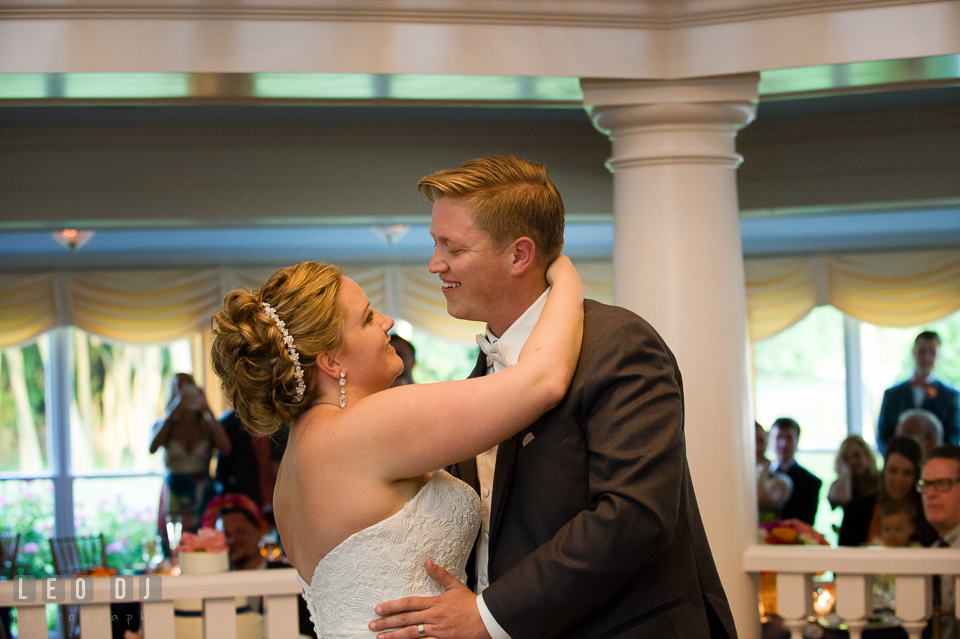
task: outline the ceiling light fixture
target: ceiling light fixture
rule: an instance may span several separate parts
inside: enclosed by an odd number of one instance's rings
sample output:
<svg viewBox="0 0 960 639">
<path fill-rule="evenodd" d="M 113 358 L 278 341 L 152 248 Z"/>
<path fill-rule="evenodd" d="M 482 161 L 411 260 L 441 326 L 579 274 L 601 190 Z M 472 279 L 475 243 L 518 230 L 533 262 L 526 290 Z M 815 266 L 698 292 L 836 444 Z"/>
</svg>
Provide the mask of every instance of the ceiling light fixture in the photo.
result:
<svg viewBox="0 0 960 639">
<path fill-rule="evenodd" d="M 94 231 L 71 229 L 64 229 L 63 231 L 51 233 L 52 238 L 58 243 L 72 252 L 76 251 L 94 236 Z"/>
<path fill-rule="evenodd" d="M 390 246 L 394 246 L 401 238 L 409 232 L 410 228 L 403 225 L 394 225 L 383 227 L 370 227 L 370 232 Z"/>
</svg>

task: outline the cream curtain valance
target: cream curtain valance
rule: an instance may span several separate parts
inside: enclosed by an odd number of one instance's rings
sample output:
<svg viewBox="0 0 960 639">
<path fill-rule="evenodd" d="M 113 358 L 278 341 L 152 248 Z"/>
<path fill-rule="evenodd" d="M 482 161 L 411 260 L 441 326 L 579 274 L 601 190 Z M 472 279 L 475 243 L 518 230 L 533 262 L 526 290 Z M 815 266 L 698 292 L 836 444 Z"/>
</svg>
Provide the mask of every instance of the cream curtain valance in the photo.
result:
<svg viewBox="0 0 960 639">
<path fill-rule="evenodd" d="M 784 259 L 749 259 L 745 261 L 748 319 L 751 341 L 758 341 L 772 336 L 799 321 L 815 306 L 829 304 L 851 316 L 871 324 L 894 327 L 909 327 L 940 319 L 960 310 L 960 250 L 800 257 Z"/>
<path fill-rule="evenodd" d="M 268 267 L 245 268 L 227 267 L 198 270 L 24 274 L 0 274 L 0 349 L 22 344 L 57 326 L 75 325 L 86 331 L 114 341 L 130 343 L 166 343 L 208 330 L 211 318 L 221 307 L 223 295 L 235 288 L 258 289 L 276 269 Z M 753 342 L 772 336 L 803 318 L 816 305 L 830 304 L 862 321 L 885 326 L 914 326 L 947 316 L 960 308 L 960 250 L 745 260 L 745 267 L 749 329 Z M 379 265 L 371 268 L 347 267 L 343 270 L 363 287 L 375 307 L 446 339 L 470 344 L 483 325 L 449 318 L 437 278 L 422 266 Z M 578 264 L 590 297 L 609 303 L 612 299 L 612 265 L 608 262 Z"/>
<path fill-rule="evenodd" d="M 31 340 L 57 326 L 73 325 L 109 340 L 126 343 L 161 344 L 201 333 L 209 329 L 212 316 L 222 308 L 223 295 L 236 288 L 259 289 L 276 269 L 268 267 L 248 268 L 223 268 L 198 270 L 60 273 L 34 275 L 0 274 L 0 349 L 8 348 Z M 446 339 L 470 344 L 483 329 L 482 324 L 457 320 L 448 315 L 437 277 L 421 266 L 384 265 L 370 268 L 345 267 L 343 271 L 364 289 L 374 307 L 392 316 L 402 317 L 413 324 Z M 612 288 L 610 264 L 581 264 L 581 271 L 590 296 L 610 302 Z"/>
</svg>

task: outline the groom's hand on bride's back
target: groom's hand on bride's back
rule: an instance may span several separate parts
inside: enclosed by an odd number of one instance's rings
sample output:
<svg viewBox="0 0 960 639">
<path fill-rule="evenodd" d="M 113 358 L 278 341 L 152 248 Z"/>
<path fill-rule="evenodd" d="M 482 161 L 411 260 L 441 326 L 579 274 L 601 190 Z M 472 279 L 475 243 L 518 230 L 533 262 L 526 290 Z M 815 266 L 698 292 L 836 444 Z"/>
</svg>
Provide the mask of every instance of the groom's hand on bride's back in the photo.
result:
<svg viewBox="0 0 960 639">
<path fill-rule="evenodd" d="M 476 595 L 443 568 L 427 559 L 426 568 L 428 575 L 444 588 L 445 593 L 434 597 L 407 597 L 383 603 L 375 609 L 380 618 L 369 623 L 369 630 L 382 633 L 377 636 L 384 639 L 421 639 L 417 624 L 423 624 L 425 637 L 436 639 L 490 639 L 477 608 Z"/>
</svg>

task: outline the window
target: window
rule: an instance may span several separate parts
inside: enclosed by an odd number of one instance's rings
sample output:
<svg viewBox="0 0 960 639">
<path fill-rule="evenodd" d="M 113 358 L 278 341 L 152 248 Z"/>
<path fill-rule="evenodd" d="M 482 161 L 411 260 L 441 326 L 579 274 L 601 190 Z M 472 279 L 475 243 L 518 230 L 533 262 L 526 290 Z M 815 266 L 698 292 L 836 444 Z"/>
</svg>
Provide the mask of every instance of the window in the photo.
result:
<svg viewBox="0 0 960 639">
<path fill-rule="evenodd" d="M 176 373 L 194 371 L 194 340 L 186 339 L 167 345 L 146 346 L 112 343 L 73 327 L 56 330 L 27 345 L 0 352 L 0 528 L 19 531 L 23 536 L 19 572 L 40 577 L 52 570 L 47 538 L 54 536 L 104 533 L 108 544 L 108 559 L 117 569 L 132 569 L 143 563 L 140 540 L 156 535 L 156 521 L 163 470 L 162 456 L 149 454 L 151 426 L 165 408 L 170 378 Z M 64 371 L 70 379 L 56 379 L 53 370 Z M 70 464 L 57 464 L 56 459 L 70 459 Z M 53 405 L 62 406 L 61 410 L 47 411 Z"/>
<path fill-rule="evenodd" d="M 46 353 L 47 340 L 41 339 L 24 346 L 9 348 L 0 353 L 0 473 L 16 473 L 29 476 L 46 474 L 50 467 L 50 457 L 48 449 L 47 424 L 45 410 L 45 382 L 44 377 Z"/>
<path fill-rule="evenodd" d="M 877 422 L 884 390 L 912 376 L 914 366 L 912 350 L 915 335 L 924 330 L 935 330 L 941 335 L 942 344 L 935 372 L 940 379 L 955 386 L 960 382 L 960 312 L 943 319 L 920 326 L 907 328 L 880 327 L 858 321 L 829 306 L 816 308 L 802 320 L 785 331 L 753 345 L 756 413 L 757 420 L 767 428 L 780 416 L 794 417 L 801 425 L 802 433 L 796 458 L 800 464 L 822 479 L 821 500 L 815 526 L 831 543 L 836 544 L 836 535 L 832 528 L 842 520 L 842 509 L 832 510 L 826 500 L 829 487 L 836 477 L 834 463 L 838 446 L 848 434 L 860 434 L 875 448 Z M 771 447 L 768 458 L 776 457 Z"/>
<path fill-rule="evenodd" d="M 843 314 L 831 306 L 816 307 L 802 320 L 785 331 L 754 344 L 756 420 L 768 430 L 777 417 L 792 417 L 801 425 L 801 433 L 796 461 L 823 481 L 814 528 L 836 546 L 837 536 L 832 526 L 839 526 L 843 510 L 831 510 L 827 497 L 830 483 L 835 479 L 834 462 L 839 445 L 847 435 L 846 378 Z M 768 457 L 775 462 L 774 440 L 771 436 Z"/>
<path fill-rule="evenodd" d="M 843 314 L 832 306 L 814 308 L 803 320 L 783 332 L 754 344 L 755 395 L 757 421 L 767 428 L 779 417 L 793 417 L 801 426 L 800 449 L 807 451 L 835 451 L 847 434 L 846 416 L 844 335 Z"/>
<path fill-rule="evenodd" d="M 110 343 L 73 327 L 70 331 L 74 366 L 74 380 L 70 411 L 71 420 L 71 461 L 74 474 L 99 474 L 105 471 L 163 472 L 162 456 L 149 454 L 151 426 L 166 406 L 170 378 L 176 373 L 193 371 L 191 340 L 187 339 L 164 346 L 147 346 Z"/>
</svg>

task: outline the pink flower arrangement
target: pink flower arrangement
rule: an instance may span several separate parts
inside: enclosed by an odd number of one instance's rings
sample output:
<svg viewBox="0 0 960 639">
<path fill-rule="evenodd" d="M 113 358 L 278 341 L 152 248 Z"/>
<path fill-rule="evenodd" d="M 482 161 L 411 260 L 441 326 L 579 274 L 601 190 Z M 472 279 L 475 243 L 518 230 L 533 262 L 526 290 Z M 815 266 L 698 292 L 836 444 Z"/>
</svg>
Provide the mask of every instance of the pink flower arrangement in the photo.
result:
<svg viewBox="0 0 960 639">
<path fill-rule="evenodd" d="M 181 537 L 181 543 L 176 549 L 177 552 L 199 552 L 216 553 L 226 551 L 228 548 L 225 535 L 221 532 L 209 527 L 199 528 L 196 534 L 184 532 Z"/>
<path fill-rule="evenodd" d="M 816 531 L 809 525 L 797 519 L 787 519 L 760 523 L 760 539 L 763 544 L 811 545 L 829 545 L 824 536 Z"/>
</svg>

